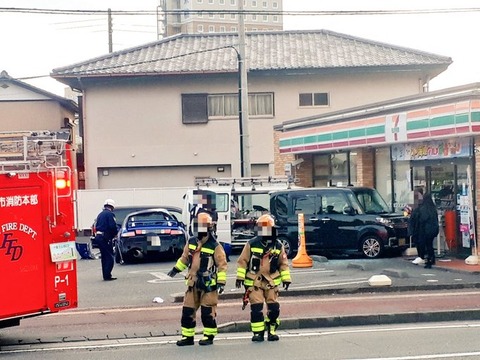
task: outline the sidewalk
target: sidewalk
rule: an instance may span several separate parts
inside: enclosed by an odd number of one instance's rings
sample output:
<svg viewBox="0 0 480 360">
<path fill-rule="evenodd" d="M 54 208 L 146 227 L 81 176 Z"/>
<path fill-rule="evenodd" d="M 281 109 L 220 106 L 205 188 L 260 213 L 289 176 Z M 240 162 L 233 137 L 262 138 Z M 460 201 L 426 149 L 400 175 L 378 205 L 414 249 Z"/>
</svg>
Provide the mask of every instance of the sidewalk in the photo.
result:
<svg viewBox="0 0 480 360">
<path fill-rule="evenodd" d="M 441 258 L 436 260 L 436 267 L 443 269 L 462 273 L 462 272 L 474 274 L 480 274 L 480 264 L 476 265 L 467 265 L 464 259 L 452 258 Z"/>
</svg>

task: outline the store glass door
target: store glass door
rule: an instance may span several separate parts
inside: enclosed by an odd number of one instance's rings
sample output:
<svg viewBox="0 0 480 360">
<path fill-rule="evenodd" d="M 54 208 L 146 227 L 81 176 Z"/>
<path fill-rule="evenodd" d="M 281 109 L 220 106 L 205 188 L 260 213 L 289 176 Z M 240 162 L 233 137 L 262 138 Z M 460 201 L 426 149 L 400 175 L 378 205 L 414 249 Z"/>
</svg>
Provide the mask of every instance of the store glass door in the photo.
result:
<svg viewBox="0 0 480 360">
<path fill-rule="evenodd" d="M 425 161 L 411 161 L 412 182 L 414 193 L 414 207 L 418 206 L 418 202 L 425 193 L 430 192 L 438 210 L 441 227 L 439 238 L 436 245 L 438 256 L 443 252 L 456 253 L 468 252 L 470 247 L 469 242 L 462 239 L 462 234 L 459 230 L 459 214 L 457 210 L 458 206 L 458 194 L 461 194 L 467 183 L 467 169 L 468 163 L 459 162 L 445 161 L 436 162 Z"/>
</svg>

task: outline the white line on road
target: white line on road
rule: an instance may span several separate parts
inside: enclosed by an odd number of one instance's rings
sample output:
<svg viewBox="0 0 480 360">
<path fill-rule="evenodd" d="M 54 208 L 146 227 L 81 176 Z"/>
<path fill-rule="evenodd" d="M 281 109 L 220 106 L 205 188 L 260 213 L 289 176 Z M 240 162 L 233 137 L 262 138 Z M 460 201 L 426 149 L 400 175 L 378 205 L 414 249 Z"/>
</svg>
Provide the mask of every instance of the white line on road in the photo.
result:
<svg viewBox="0 0 480 360">
<path fill-rule="evenodd" d="M 129 347 L 174 344 L 177 340 L 169 339 L 155 340 L 155 338 L 138 339 L 134 342 L 130 339 L 107 340 L 102 340 L 95 342 L 91 340 L 74 345 L 66 344 L 59 346 L 45 347 L 45 344 L 41 344 L 22 349 L 18 349 L 18 345 L 14 346 L 17 348 L 11 350 L 5 349 L 0 352 L 3 354 L 11 354 L 43 352 L 62 351 L 71 351 Z M 397 327 L 394 325 L 390 327 L 364 328 L 341 330 L 305 332 L 291 333 L 282 331 L 282 337 L 287 337 L 291 338 L 300 337 L 327 336 L 342 334 L 367 333 L 374 333 L 391 331 L 393 332 L 423 330 L 438 329 L 438 324 L 432 325 L 408 326 Z M 446 358 L 457 358 L 479 356 L 480 352 L 461 352 L 463 353 L 431 354 L 395 357 L 355 358 L 351 358 L 348 360 L 416 360 Z M 251 334 L 240 333 L 236 335 L 216 336 L 216 341 L 228 340 L 235 341 L 250 339 Z M 442 324 L 442 328 L 476 328 L 480 327 L 480 323 L 467 324 L 463 323 L 450 325 Z"/>
<path fill-rule="evenodd" d="M 408 356 L 394 357 L 387 357 L 389 358 L 383 357 L 369 358 L 347 359 L 350 360 L 411 360 L 434 359 L 440 359 L 444 358 L 451 359 L 455 358 L 476 357 L 480 355 L 480 352 L 466 352 L 464 353 L 453 353 L 443 354 L 421 355 Z"/>
</svg>

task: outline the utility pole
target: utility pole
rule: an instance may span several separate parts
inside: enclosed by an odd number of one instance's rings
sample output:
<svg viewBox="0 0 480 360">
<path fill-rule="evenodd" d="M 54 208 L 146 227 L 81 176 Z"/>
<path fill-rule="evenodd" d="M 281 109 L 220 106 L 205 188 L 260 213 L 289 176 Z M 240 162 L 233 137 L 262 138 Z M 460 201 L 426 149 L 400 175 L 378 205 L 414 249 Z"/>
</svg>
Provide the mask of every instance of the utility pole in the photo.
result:
<svg viewBox="0 0 480 360">
<path fill-rule="evenodd" d="M 249 142 L 248 117 L 249 116 L 248 99 L 247 69 L 246 60 L 246 50 L 245 52 L 246 44 L 245 30 L 244 15 L 244 0 L 238 0 L 239 18 L 239 59 L 238 63 L 240 75 L 239 106 L 239 119 L 240 141 L 240 151 L 241 173 L 241 177 L 251 177 L 250 149 Z"/>
<path fill-rule="evenodd" d="M 112 39 L 113 35 L 112 18 L 111 10 L 109 7 L 108 12 L 108 37 L 109 53 L 112 53 L 113 51 L 113 43 Z"/>
<path fill-rule="evenodd" d="M 167 2 L 164 0 L 160 0 L 160 2 L 158 6 L 157 7 L 156 16 L 157 14 L 157 40 L 159 40 L 163 38 L 166 34 L 167 24 L 167 19 L 168 19 L 166 14 L 167 8 Z"/>
</svg>

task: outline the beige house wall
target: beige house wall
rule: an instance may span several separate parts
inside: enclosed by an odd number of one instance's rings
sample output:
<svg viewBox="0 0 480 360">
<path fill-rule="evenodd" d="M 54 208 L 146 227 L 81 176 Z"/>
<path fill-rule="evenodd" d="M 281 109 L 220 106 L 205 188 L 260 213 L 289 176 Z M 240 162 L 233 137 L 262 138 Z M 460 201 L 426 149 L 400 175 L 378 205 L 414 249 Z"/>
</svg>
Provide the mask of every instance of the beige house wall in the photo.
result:
<svg viewBox="0 0 480 360">
<path fill-rule="evenodd" d="M 6 87 L 0 87 L 0 131 L 10 131 L 23 130 L 27 131 L 34 130 L 57 130 L 64 126 L 64 118 L 75 119 L 75 114 L 67 110 L 57 101 L 53 100 L 49 97 L 34 93 L 21 87 L 13 85 Z"/>
<path fill-rule="evenodd" d="M 168 186 L 175 178 L 175 186 L 192 186 L 194 176 L 240 176 L 239 122 L 237 118 L 211 120 L 205 124 L 182 124 L 181 95 L 191 93 L 238 93 L 237 74 L 227 76 L 213 75 L 164 78 L 157 80 L 150 78 L 118 82 L 96 83 L 88 86 L 84 92 L 84 136 L 86 188 L 138 187 L 138 176 L 142 178 L 143 186 Z M 418 73 L 376 73 L 350 73 L 294 75 L 288 76 L 261 76 L 249 72 L 248 83 L 249 92 L 273 92 L 275 115 L 270 118 L 249 118 L 249 138 L 252 175 L 274 175 L 282 166 L 274 169 L 273 126 L 288 120 L 310 116 L 403 96 L 420 93 Z M 331 106 L 306 108 L 297 106 L 299 93 L 328 92 Z M 231 174 L 217 172 L 218 167 L 228 168 Z M 196 169 L 193 173 L 181 169 Z M 140 175 L 128 176 L 129 172 Z M 120 173 L 114 169 L 124 169 Z M 108 180 L 99 177 L 109 176 Z"/>
</svg>

